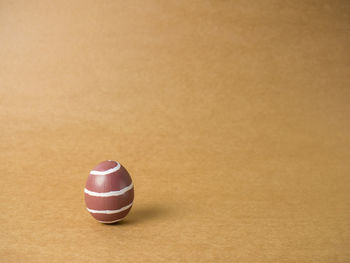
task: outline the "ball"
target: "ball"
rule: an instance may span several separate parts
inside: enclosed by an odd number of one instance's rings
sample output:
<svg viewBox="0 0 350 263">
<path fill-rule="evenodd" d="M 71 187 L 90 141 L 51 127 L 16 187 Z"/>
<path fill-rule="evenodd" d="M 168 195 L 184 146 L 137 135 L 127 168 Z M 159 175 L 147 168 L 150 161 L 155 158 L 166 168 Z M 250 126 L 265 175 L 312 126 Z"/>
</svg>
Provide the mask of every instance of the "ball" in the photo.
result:
<svg viewBox="0 0 350 263">
<path fill-rule="evenodd" d="M 125 218 L 129 212 L 133 204 L 134 196 L 134 189 L 131 177 L 127 171 L 122 165 L 115 161 L 107 160 L 109 161 L 104 161 L 97 165 L 89 174 L 84 191 L 86 205 L 87 209 L 94 218 L 101 223 L 110 224 L 117 222 Z"/>
</svg>

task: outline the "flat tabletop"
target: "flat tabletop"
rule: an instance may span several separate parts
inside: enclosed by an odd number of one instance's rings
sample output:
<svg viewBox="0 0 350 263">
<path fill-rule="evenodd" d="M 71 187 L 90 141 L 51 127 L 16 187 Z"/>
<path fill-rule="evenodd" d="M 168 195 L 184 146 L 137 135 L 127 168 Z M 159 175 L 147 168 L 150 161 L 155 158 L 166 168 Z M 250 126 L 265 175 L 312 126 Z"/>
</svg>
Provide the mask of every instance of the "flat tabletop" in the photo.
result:
<svg viewBox="0 0 350 263">
<path fill-rule="evenodd" d="M 350 262 L 350 1 L 42 1 L 35 1 L 0 1 L 0 210 L 0 262 L 285 262 Z M 114 225 L 106 225 L 96 222 L 86 209 L 84 201 L 84 186 L 90 171 L 100 162 L 109 159 L 119 161 L 130 173 L 135 187 L 135 202 L 125 221 Z"/>
</svg>

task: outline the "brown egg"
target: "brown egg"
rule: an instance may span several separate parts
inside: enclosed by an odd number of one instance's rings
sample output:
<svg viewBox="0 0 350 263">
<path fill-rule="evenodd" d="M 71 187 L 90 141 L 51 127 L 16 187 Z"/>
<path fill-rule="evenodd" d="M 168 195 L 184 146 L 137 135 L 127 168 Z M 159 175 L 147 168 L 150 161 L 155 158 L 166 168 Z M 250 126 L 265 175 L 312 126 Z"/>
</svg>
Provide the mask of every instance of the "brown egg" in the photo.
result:
<svg viewBox="0 0 350 263">
<path fill-rule="evenodd" d="M 85 201 L 87 209 L 94 218 L 99 222 L 108 224 L 117 222 L 123 219 L 129 212 L 133 204 L 134 194 L 134 190 L 132 180 L 129 174 L 125 168 L 117 162 L 108 160 L 100 163 L 91 171 L 86 183 L 84 191 L 85 195 Z"/>
</svg>

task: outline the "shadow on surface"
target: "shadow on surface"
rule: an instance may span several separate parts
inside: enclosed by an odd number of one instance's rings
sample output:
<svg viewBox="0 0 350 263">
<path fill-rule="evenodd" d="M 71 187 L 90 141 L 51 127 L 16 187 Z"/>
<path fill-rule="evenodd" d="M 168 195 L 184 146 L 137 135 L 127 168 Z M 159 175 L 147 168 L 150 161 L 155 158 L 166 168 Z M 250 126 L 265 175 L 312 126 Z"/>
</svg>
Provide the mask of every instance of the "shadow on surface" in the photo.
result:
<svg viewBox="0 0 350 263">
<path fill-rule="evenodd" d="M 170 214 L 169 213 L 169 209 L 168 208 L 157 205 L 154 205 L 150 206 L 133 207 L 130 212 L 125 219 L 121 221 L 110 225 L 128 225 L 141 223 L 158 219 L 159 218 L 165 217 Z"/>
</svg>

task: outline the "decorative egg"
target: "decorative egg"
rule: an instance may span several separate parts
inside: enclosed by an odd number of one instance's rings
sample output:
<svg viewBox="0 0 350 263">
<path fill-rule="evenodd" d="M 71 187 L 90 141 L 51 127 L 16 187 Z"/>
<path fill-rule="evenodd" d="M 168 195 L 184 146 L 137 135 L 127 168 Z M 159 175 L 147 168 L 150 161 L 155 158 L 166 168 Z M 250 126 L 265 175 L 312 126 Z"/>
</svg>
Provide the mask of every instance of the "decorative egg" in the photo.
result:
<svg viewBox="0 0 350 263">
<path fill-rule="evenodd" d="M 86 183 L 84 191 L 85 195 L 85 201 L 87 209 L 96 220 L 102 223 L 109 224 L 117 222 L 125 218 L 129 212 L 133 204 L 134 196 L 134 189 L 131 177 L 125 168 L 120 164 L 118 162 L 109 160 L 110 161 L 104 161 L 99 164 L 91 171 Z"/>
</svg>

